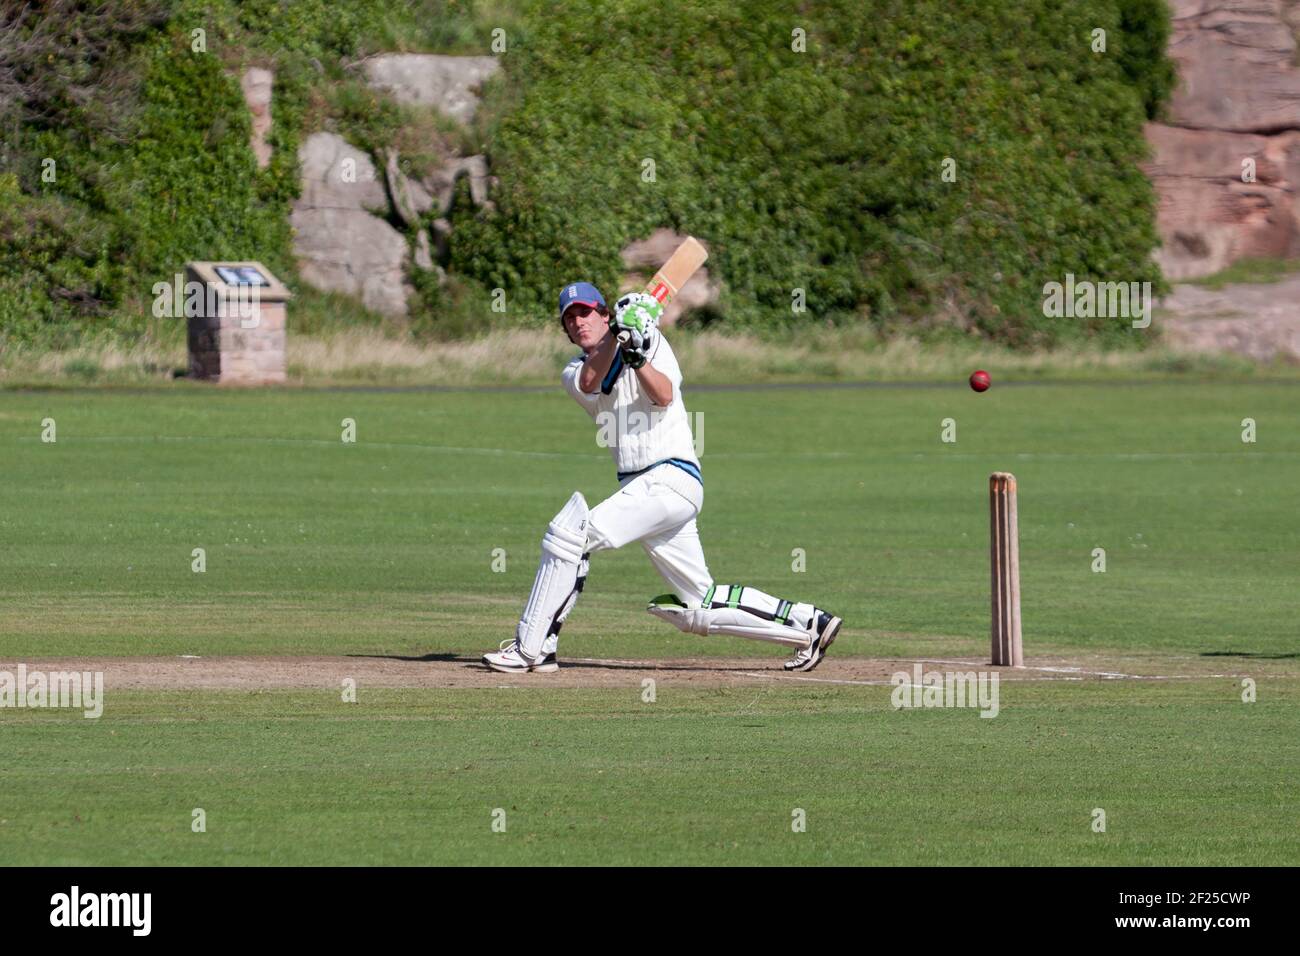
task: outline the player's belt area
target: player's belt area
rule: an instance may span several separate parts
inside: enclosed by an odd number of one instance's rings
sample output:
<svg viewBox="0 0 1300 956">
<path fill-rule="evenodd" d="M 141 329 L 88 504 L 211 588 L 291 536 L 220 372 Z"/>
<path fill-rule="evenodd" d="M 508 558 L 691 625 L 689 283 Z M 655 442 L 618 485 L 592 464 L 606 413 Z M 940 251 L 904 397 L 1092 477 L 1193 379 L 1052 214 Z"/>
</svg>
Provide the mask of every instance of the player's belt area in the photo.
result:
<svg viewBox="0 0 1300 956">
<path fill-rule="evenodd" d="M 664 465 L 675 466 L 690 475 L 702 484 L 702 474 L 699 466 L 692 462 L 683 459 L 671 458 L 653 464 L 643 469 L 632 472 L 621 472 L 616 474 L 619 482 L 636 477 Z"/>
</svg>

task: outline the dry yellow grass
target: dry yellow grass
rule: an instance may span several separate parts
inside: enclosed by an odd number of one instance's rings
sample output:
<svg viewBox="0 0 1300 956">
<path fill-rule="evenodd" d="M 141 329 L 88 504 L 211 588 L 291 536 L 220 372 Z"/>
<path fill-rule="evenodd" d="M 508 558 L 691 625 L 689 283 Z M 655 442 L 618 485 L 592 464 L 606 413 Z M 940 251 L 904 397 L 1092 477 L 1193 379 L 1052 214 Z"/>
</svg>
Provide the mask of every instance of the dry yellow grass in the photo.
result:
<svg viewBox="0 0 1300 956">
<path fill-rule="evenodd" d="M 1187 373 L 1250 374 L 1256 368 L 1242 358 L 1185 354 L 1165 348 L 1123 352 L 1077 349 L 1021 354 L 979 342 L 930 345 L 904 338 L 882 341 L 868 329 L 819 329 L 795 335 L 786 343 L 751 335 L 676 331 L 669 333 L 687 379 L 695 384 L 736 384 L 752 382 L 946 380 L 964 379 L 974 368 L 987 368 L 997 380 L 1142 376 Z M 577 352 L 557 328 L 493 332 L 473 341 L 417 343 L 368 328 L 352 328 L 322 336 L 289 335 L 289 381 L 301 385 L 554 385 L 562 365 Z M 187 365 L 184 344 L 144 343 L 133 346 L 88 345 L 64 352 L 0 350 L 0 386 L 164 383 Z"/>
<path fill-rule="evenodd" d="M 350 329 L 326 338 L 290 338 L 288 350 L 289 378 L 302 384 L 335 383 L 464 385 L 537 384 L 554 381 L 564 363 L 578 351 L 555 330 L 498 332 L 470 341 L 426 343 L 390 338 L 369 329 Z"/>
</svg>

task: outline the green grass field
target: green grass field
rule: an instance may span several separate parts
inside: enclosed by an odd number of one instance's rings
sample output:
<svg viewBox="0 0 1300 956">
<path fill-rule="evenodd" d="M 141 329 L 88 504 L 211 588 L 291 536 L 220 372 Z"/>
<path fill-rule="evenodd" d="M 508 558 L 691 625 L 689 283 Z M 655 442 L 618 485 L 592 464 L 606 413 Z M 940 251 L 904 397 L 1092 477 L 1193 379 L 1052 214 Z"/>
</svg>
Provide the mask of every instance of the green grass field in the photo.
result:
<svg viewBox="0 0 1300 956">
<path fill-rule="evenodd" d="M 884 689 L 826 688 L 667 693 L 642 704 L 635 690 L 374 692 L 352 706 L 327 693 L 123 695 L 98 722 L 31 710 L 6 716 L 0 843 L 6 862 L 64 864 L 508 864 L 828 863 L 843 864 L 1284 864 L 1300 858 L 1295 771 L 1300 754 L 1295 681 L 1248 706 L 1239 702 L 1235 685 L 1221 681 L 1173 685 L 1022 685 L 1003 694 L 1003 713 L 989 721 L 970 711 L 894 712 Z M 1091 813 L 1098 806 L 1107 812 L 1107 832 L 1093 833 Z M 207 813 L 207 833 L 191 833 L 191 811 Z M 806 832 L 792 832 L 794 809 L 806 811 Z M 505 810 L 505 833 L 491 829 L 496 808 Z"/>
<path fill-rule="evenodd" d="M 688 408 L 702 419 L 706 502 L 700 525 L 714 576 L 834 608 L 848 622 L 830 658 L 981 657 L 988 646 L 987 474 L 1004 469 L 1018 474 L 1026 656 L 1065 660 L 1140 657 L 1174 681 L 1005 681 L 996 720 L 965 710 L 893 711 L 889 687 L 785 682 L 742 687 L 660 687 L 656 703 L 642 703 L 640 686 L 486 688 L 363 689 L 356 705 L 327 690 L 112 690 L 99 721 L 71 711 L 0 709 L 0 858 L 9 863 L 912 863 L 1283 864 L 1300 862 L 1300 686 L 1297 632 L 1300 405 L 1294 383 L 999 386 L 981 397 L 964 388 L 916 387 L 687 391 Z M 0 669 L 39 658 L 203 655 L 475 656 L 509 635 L 531 582 L 541 530 L 575 487 L 597 502 L 614 488 L 613 466 L 584 413 L 556 391 L 222 391 L 186 386 L 163 390 L 0 393 Z M 639 547 L 594 557 L 587 589 L 565 628 L 560 658 L 752 657 L 755 668 L 774 668 L 784 655 L 750 641 L 682 636 L 644 613 L 644 601 L 662 590 Z M 1258 702 L 1241 702 L 1241 676 L 1258 679 Z M 189 831 L 194 807 L 208 812 L 208 833 Z M 342 419 L 356 420 L 357 443 L 340 442 Z M 943 419 L 956 420 L 957 443 L 939 441 Z M 807 833 L 791 832 L 793 809 L 807 811 Z M 1106 809 L 1107 832 L 1092 832 L 1092 809 Z M 206 573 L 191 571 L 193 548 L 206 549 Z M 1257 442 L 1242 443 L 1242 419 L 1256 421 Z M 1093 548 L 1106 549 L 1106 573 L 1093 573 Z M 493 809 L 506 810 L 506 833 L 491 831 Z M 40 440 L 44 418 L 55 420 L 57 442 Z M 792 550 L 806 552 L 806 572 L 792 572 Z M 505 550 L 506 571 L 493 571 L 493 549 Z"/>
</svg>

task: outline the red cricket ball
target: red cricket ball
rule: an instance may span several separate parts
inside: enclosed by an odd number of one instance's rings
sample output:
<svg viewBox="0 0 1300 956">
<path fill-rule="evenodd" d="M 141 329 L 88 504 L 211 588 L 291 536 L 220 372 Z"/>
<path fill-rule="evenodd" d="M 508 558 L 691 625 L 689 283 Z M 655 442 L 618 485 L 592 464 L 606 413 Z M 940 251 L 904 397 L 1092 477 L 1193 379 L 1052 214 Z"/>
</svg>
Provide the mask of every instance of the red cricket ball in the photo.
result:
<svg viewBox="0 0 1300 956">
<path fill-rule="evenodd" d="M 984 392 L 991 386 L 991 379 L 989 373 L 983 370 L 976 370 L 971 375 L 969 381 L 970 387 L 977 392 Z"/>
</svg>

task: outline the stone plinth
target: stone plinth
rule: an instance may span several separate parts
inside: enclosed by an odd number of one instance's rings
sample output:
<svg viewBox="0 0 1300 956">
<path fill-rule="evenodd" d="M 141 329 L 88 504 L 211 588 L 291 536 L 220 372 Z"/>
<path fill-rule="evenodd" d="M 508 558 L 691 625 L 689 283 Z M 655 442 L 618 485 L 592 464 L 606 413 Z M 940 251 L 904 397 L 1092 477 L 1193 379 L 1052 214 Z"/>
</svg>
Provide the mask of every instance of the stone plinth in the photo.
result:
<svg viewBox="0 0 1300 956">
<path fill-rule="evenodd" d="M 195 315 L 188 308 L 189 377 L 236 386 L 283 384 L 286 379 L 286 304 L 292 293 L 258 262 L 193 262 L 186 266 L 187 300 L 196 282 L 204 295 Z M 266 284 L 252 285 L 230 279 L 236 270 L 254 271 L 264 278 Z"/>
</svg>

